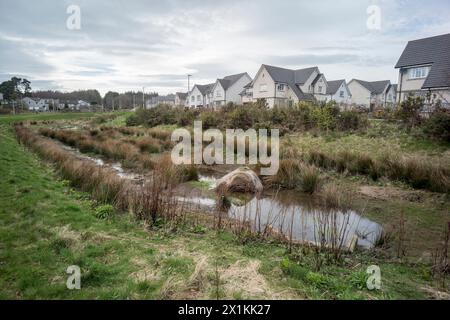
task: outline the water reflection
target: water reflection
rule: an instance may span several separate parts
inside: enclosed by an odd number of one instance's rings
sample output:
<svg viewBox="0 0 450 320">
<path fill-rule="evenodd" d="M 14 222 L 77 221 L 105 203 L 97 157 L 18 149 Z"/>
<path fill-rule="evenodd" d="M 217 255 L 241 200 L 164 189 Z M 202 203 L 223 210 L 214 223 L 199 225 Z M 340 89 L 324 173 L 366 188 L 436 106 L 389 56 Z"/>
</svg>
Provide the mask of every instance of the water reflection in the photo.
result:
<svg viewBox="0 0 450 320">
<path fill-rule="evenodd" d="M 267 195 L 261 198 L 254 198 L 247 202 L 237 204 L 232 201 L 226 215 L 238 222 L 250 224 L 253 231 L 262 232 L 270 230 L 298 242 L 328 245 L 337 244 L 343 247 L 351 247 L 351 242 L 356 240 L 356 245 L 368 249 L 374 247 L 382 232 L 382 227 L 377 223 L 363 217 L 353 210 L 344 212 L 325 210 L 317 205 L 312 197 L 293 192 L 284 191 L 274 195 Z M 185 197 L 179 199 L 214 212 L 216 203 L 213 199 L 197 197 L 191 198 Z"/>
</svg>

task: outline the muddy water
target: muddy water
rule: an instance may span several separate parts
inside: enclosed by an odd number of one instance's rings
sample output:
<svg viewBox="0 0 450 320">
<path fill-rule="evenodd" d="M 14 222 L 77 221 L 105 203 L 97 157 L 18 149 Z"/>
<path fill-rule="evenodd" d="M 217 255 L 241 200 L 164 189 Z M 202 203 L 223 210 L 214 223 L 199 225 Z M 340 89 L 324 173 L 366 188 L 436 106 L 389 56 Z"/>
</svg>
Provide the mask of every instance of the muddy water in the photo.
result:
<svg viewBox="0 0 450 320">
<path fill-rule="evenodd" d="M 282 191 L 276 194 L 266 194 L 259 198 L 254 198 L 245 203 L 232 203 L 226 213 L 228 217 L 237 221 L 250 223 L 251 227 L 254 231 L 264 232 L 264 230 L 270 230 L 296 242 L 320 244 L 325 245 L 340 244 L 344 247 L 350 247 L 352 241 L 356 241 L 356 245 L 363 248 L 369 249 L 374 247 L 382 232 L 381 225 L 363 217 L 354 211 L 341 212 L 337 211 L 326 211 L 318 206 L 314 198 L 297 192 Z M 194 197 L 185 197 L 181 199 L 205 210 L 214 212 L 216 208 L 216 201 L 210 198 Z"/>
<path fill-rule="evenodd" d="M 61 145 L 64 149 L 69 151 L 76 155 L 78 158 L 91 161 L 95 163 L 96 165 L 109 168 L 116 172 L 117 175 L 121 178 L 138 182 L 144 180 L 144 176 L 128 170 L 125 170 L 122 166 L 120 162 L 110 162 L 106 161 L 101 158 L 87 155 L 81 152 L 77 149 L 67 145 L 61 143 Z"/>
<path fill-rule="evenodd" d="M 383 228 L 378 224 L 368 219 L 361 216 L 354 211 L 341 212 L 339 211 L 329 211 L 318 207 L 304 197 L 293 198 L 291 194 L 286 195 L 282 193 L 277 196 L 259 199 L 255 198 L 243 206 L 232 205 L 228 212 L 229 216 L 240 221 L 250 221 L 255 230 L 262 232 L 268 227 L 275 230 L 283 235 L 294 240 L 300 242 L 327 244 L 333 243 L 338 244 L 342 243 L 345 247 L 349 247 L 353 238 L 357 239 L 357 246 L 368 248 L 373 248 L 380 236 Z"/>
</svg>

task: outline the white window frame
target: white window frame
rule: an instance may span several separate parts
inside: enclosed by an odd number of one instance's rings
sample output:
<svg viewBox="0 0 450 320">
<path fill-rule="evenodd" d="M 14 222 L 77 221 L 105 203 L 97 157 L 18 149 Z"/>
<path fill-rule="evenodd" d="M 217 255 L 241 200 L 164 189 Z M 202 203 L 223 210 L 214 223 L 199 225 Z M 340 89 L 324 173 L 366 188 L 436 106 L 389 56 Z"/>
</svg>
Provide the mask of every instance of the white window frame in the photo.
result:
<svg viewBox="0 0 450 320">
<path fill-rule="evenodd" d="M 285 84 L 277 84 L 277 91 L 284 92 L 285 90 Z"/>
<path fill-rule="evenodd" d="M 415 80 L 416 79 L 423 79 L 427 77 L 428 75 L 429 68 L 427 67 L 420 67 L 416 68 L 411 68 L 410 71 L 409 75 L 409 79 Z"/>
<path fill-rule="evenodd" d="M 267 86 L 267 84 L 260 84 L 260 92 L 267 92 L 268 91 Z"/>
<path fill-rule="evenodd" d="M 344 90 L 341 90 L 340 93 L 340 97 L 343 98 L 345 97 L 345 93 Z"/>
</svg>

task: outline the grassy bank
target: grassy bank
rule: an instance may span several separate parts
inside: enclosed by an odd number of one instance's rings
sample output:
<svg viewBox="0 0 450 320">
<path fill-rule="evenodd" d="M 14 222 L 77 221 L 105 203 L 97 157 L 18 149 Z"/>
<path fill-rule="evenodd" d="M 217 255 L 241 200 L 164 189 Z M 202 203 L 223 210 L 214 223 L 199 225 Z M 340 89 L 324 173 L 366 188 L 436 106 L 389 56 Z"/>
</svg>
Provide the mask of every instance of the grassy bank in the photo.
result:
<svg viewBox="0 0 450 320">
<path fill-rule="evenodd" d="M 227 232 L 215 232 L 201 226 L 182 225 L 172 228 L 164 224 L 150 228 L 126 214 L 115 212 L 104 215 L 105 206 L 92 201 L 90 195 L 70 188 L 68 182 L 59 179 L 52 168 L 46 165 L 33 154 L 18 143 L 9 124 L 18 118 L 1 118 L 0 138 L 0 218 L 0 298 L 19 299 L 66 298 L 147 299 L 161 299 L 184 298 L 188 299 L 215 298 L 243 299 L 247 298 L 304 299 L 376 299 L 427 298 L 430 290 L 423 289 L 436 285 L 429 273 L 429 266 L 421 261 L 403 262 L 382 252 L 360 252 L 346 256 L 342 264 L 325 264 L 318 268 L 313 254 L 297 247 L 289 254 L 285 246 L 253 240 L 241 241 Z M 366 268 L 373 264 L 381 266 L 383 286 L 381 291 L 366 290 Z M 82 291 L 66 290 L 66 268 L 71 265 L 80 265 L 82 272 Z"/>
</svg>

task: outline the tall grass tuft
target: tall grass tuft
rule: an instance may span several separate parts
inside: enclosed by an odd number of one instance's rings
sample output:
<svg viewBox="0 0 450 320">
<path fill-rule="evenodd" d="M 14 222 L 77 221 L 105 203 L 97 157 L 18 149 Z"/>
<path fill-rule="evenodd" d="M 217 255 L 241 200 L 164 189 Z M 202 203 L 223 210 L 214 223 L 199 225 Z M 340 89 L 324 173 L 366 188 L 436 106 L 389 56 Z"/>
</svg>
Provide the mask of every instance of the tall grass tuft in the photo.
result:
<svg viewBox="0 0 450 320">
<path fill-rule="evenodd" d="M 288 158 L 288 159 L 281 159 L 279 169 L 276 175 L 266 178 L 265 182 L 273 186 L 277 186 L 288 189 L 297 189 L 307 193 L 314 193 L 319 187 L 322 180 L 319 169 L 313 165 L 309 165 L 297 159 Z"/>
<path fill-rule="evenodd" d="M 432 162 L 425 157 L 413 156 L 403 156 L 393 153 L 384 153 L 377 157 L 373 157 L 367 154 L 359 153 L 346 150 L 328 153 L 318 150 L 311 150 L 303 155 L 303 159 L 307 162 L 321 168 L 329 170 L 334 170 L 341 173 L 346 172 L 353 174 L 367 175 L 371 177 L 375 180 L 384 177 L 394 180 L 402 181 L 417 189 L 425 189 L 436 192 L 446 193 L 450 193 L 450 169 L 439 162 Z M 285 164 L 289 167 L 289 163 Z M 292 159 L 287 160 L 292 162 Z"/>
</svg>

